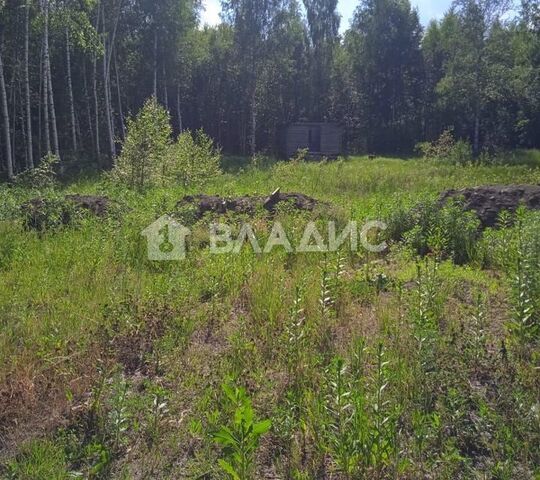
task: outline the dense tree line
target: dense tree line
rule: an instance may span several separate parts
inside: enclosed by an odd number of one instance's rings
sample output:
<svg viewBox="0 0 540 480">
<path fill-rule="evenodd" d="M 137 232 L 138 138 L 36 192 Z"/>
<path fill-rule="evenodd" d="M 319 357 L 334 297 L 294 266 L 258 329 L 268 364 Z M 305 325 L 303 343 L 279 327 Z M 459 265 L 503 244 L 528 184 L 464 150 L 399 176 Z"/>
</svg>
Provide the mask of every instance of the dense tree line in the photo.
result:
<svg viewBox="0 0 540 480">
<path fill-rule="evenodd" d="M 338 121 L 346 127 L 349 150 L 379 153 L 411 152 L 417 142 L 437 138 L 446 128 L 453 128 L 457 136 L 470 140 L 476 153 L 485 148 L 540 147 L 540 8 L 537 0 L 523 0 L 517 16 L 505 20 L 509 5 L 503 0 L 457 0 L 441 21 L 433 21 L 424 29 L 408 0 L 360 0 L 350 29 L 340 37 L 336 0 L 303 0 L 303 6 L 295 0 L 222 0 L 223 23 L 215 27 L 199 27 L 200 3 L 196 0 L 0 0 L 0 144 L 2 173 L 9 177 L 38 163 L 46 154 L 55 154 L 64 162 L 96 161 L 103 166 L 113 165 L 125 133 L 126 118 L 136 113 L 147 98 L 153 95 L 172 113 L 174 131 L 203 128 L 227 152 L 247 154 L 259 151 L 279 152 L 283 129 L 288 123 L 304 119 Z"/>
</svg>

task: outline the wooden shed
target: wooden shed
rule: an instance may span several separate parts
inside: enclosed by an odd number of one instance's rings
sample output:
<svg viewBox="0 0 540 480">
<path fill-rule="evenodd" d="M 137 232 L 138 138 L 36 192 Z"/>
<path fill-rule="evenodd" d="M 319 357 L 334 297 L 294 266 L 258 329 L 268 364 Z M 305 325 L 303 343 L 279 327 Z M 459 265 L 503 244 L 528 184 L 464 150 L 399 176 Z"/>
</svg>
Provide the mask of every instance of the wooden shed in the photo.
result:
<svg viewBox="0 0 540 480">
<path fill-rule="evenodd" d="M 337 123 L 315 122 L 300 122 L 289 125 L 286 130 L 285 153 L 288 158 L 294 156 L 298 150 L 305 149 L 309 149 L 309 155 L 316 158 L 325 156 L 328 157 L 336 157 L 342 153 L 343 129 Z"/>
</svg>

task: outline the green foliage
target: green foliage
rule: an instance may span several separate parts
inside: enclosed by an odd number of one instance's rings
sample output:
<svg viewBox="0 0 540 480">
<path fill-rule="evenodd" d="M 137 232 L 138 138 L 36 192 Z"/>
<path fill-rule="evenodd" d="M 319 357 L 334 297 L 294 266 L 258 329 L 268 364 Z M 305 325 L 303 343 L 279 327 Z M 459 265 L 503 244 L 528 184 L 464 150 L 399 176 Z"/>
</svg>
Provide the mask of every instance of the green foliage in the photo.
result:
<svg viewBox="0 0 540 480">
<path fill-rule="evenodd" d="M 392 463 L 396 445 L 396 412 L 389 395 L 390 381 L 390 364 L 387 351 L 381 342 L 372 353 L 366 346 L 364 339 L 358 339 L 352 359 L 349 363 L 339 357 L 335 358 L 325 372 L 325 386 L 323 404 L 323 409 L 314 420 L 318 425 L 314 427 L 321 429 L 323 449 L 329 454 L 337 470 L 348 478 L 356 478 L 363 473 L 373 469 L 381 474 Z M 364 363 L 370 360 L 374 362 L 371 375 L 367 375 L 368 369 Z"/>
<path fill-rule="evenodd" d="M 434 159 L 440 161 L 445 161 L 453 164 L 462 165 L 472 161 L 473 157 L 471 144 L 463 140 L 455 140 L 452 128 L 444 131 L 436 141 L 432 142 L 426 142 L 418 144 L 416 148 L 426 159 Z"/>
<path fill-rule="evenodd" d="M 539 168 L 529 165 L 456 165 L 432 160 L 352 158 L 340 164 L 303 162 L 224 174 L 204 187 L 221 196 L 268 192 L 281 185 L 283 191 L 301 191 L 337 206 L 353 219 L 393 217 L 389 233 L 396 239 L 385 256 L 373 258 L 354 252 L 325 255 L 273 253 L 261 256 L 244 249 L 237 255 L 210 255 L 205 241 L 193 242 L 185 261 L 162 264 L 148 261 L 140 232 L 187 193 L 184 185 L 150 186 L 140 193 L 99 178 L 58 186 L 58 199 L 69 193 L 103 194 L 128 206 L 121 218 L 79 222 L 76 228 L 53 229 L 46 234 L 25 231 L 2 211 L 0 225 L 0 390 L 14 391 L 4 399 L 0 415 L 11 435 L 14 421 L 47 448 L 15 445 L 13 455 L 0 468 L 0 477 L 24 478 L 24 472 L 33 472 L 34 478 L 103 478 L 159 477 L 182 478 L 263 478 L 270 470 L 275 477 L 300 479 L 419 478 L 521 478 L 540 465 L 538 390 L 538 335 L 534 330 L 538 309 L 539 212 L 520 212 L 519 216 L 501 215 L 500 228 L 487 230 L 474 242 L 485 257 L 484 270 L 474 260 L 463 266 L 441 259 L 453 259 L 462 233 L 451 232 L 468 228 L 468 216 L 452 208 L 446 213 L 433 201 L 409 208 L 444 191 L 478 184 L 540 182 Z M 234 377 L 256 392 L 261 418 L 272 419 L 272 433 L 265 436 L 245 390 L 228 387 L 228 394 L 219 390 L 224 378 Z M 49 417 L 47 409 L 31 409 L 37 396 L 57 411 L 74 412 L 44 433 L 30 427 Z M 20 205 L 35 196 L 35 190 L 5 185 L 0 194 L 2 205 Z M 411 258 L 401 239 L 419 226 L 419 249 L 431 254 L 422 259 Z M 304 217 L 284 207 L 278 218 L 295 233 L 302 232 Z M 257 232 L 266 232 L 271 222 L 266 215 L 254 215 Z M 193 220 L 195 228 L 204 228 L 206 220 Z"/>
<path fill-rule="evenodd" d="M 57 185 L 55 168 L 59 165 L 59 161 L 58 157 L 50 153 L 48 156 L 44 157 L 38 166 L 33 169 L 25 171 L 15 177 L 15 184 L 20 187 L 38 190 L 44 190 L 53 188 Z"/>
<path fill-rule="evenodd" d="M 219 150 L 215 148 L 212 139 L 201 130 L 194 133 L 187 131 L 180 134 L 176 142 L 171 141 L 172 130 L 168 112 L 154 99 L 149 99 L 135 118 L 128 121 L 127 128 L 127 136 L 124 143 L 122 152 L 115 168 L 111 174 L 113 179 L 125 184 L 131 188 L 141 191 L 150 186 L 173 184 L 180 184 L 184 186 L 200 185 L 207 182 L 221 173 L 220 168 L 221 157 Z"/>
<path fill-rule="evenodd" d="M 17 458 L 10 462 L 8 466 L 7 479 L 19 480 L 66 480 L 70 478 L 66 457 L 62 446 L 47 440 L 35 440 L 25 445 L 21 450 Z"/>
<path fill-rule="evenodd" d="M 537 233 L 525 228 L 523 224 L 524 212 L 518 212 L 517 238 L 518 238 L 513 286 L 513 292 L 514 314 L 510 327 L 520 341 L 535 342 L 540 339 L 540 239 Z"/>
<path fill-rule="evenodd" d="M 155 98 L 148 99 L 136 117 L 128 120 L 127 125 L 127 133 L 121 154 L 117 161 L 115 169 L 111 172 L 112 178 L 132 188 L 141 191 L 152 185 L 162 184 L 167 177 L 168 171 L 168 154 L 171 142 L 172 131 L 168 112 L 159 104 Z"/>
<path fill-rule="evenodd" d="M 521 207 L 516 213 L 515 220 L 503 212 L 499 220 L 500 229 L 486 232 L 482 247 L 486 252 L 486 261 L 489 266 L 502 269 L 509 275 L 512 292 L 511 298 L 513 307 L 512 318 L 508 326 L 518 341 L 525 344 L 537 342 L 540 337 L 540 277 L 538 273 L 540 269 L 540 217 L 537 212 L 529 212 Z"/>
<path fill-rule="evenodd" d="M 212 139 L 201 130 L 199 130 L 193 133 L 189 131 L 185 131 L 179 136 L 177 140 L 170 148 L 166 176 L 171 181 L 186 186 L 199 186 L 210 181 L 221 174 L 220 166 L 221 158 L 220 151 L 215 147 Z"/>
<path fill-rule="evenodd" d="M 465 263 L 476 258 L 476 250 L 480 223 L 474 212 L 464 212 L 459 201 L 449 203 L 442 208 L 437 202 L 421 202 L 407 212 L 401 209 L 394 211 L 388 220 L 389 227 L 388 232 L 390 238 L 394 240 L 403 240 L 412 250 L 416 255 L 424 255 L 431 253 L 441 258 L 449 257 L 457 264 Z"/>
<path fill-rule="evenodd" d="M 251 401 L 244 388 L 224 383 L 222 387 L 226 397 L 228 411 L 232 409 L 233 417 L 229 426 L 222 426 L 213 436 L 216 442 L 224 447 L 225 458 L 219 460 L 220 467 L 234 480 L 247 480 L 252 479 L 255 456 L 261 437 L 271 429 L 271 420 L 256 421 Z"/>
</svg>

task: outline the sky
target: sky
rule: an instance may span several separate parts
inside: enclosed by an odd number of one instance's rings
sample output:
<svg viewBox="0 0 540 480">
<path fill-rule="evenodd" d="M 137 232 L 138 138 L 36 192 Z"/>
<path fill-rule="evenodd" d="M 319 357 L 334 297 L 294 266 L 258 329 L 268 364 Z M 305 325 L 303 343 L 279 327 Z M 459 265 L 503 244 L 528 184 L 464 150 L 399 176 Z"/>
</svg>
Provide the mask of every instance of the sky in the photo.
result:
<svg viewBox="0 0 540 480">
<path fill-rule="evenodd" d="M 411 0 L 412 5 L 418 8 L 422 24 L 427 25 L 430 20 L 434 18 L 440 19 L 449 8 L 453 0 Z M 220 12 L 220 0 L 203 0 L 203 4 L 205 9 L 202 13 L 202 24 L 215 25 L 220 22 L 219 14 Z M 360 0 L 339 0 L 338 9 L 342 17 L 341 24 L 341 32 L 345 31 L 349 26 L 350 20 L 357 5 Z"/>
</svg>

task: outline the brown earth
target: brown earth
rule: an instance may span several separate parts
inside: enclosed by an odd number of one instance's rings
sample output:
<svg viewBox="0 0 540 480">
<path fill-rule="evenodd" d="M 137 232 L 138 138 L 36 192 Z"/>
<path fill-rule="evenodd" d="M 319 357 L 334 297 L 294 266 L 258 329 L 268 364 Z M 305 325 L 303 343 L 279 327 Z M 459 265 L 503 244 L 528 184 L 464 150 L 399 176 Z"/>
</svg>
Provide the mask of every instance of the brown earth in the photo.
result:
<svg viewBox="0 0 540 480">
<path fill-rule="evenodd" d="M 54 199 L 34 198 L 20 206 L 24 217 L 24 225 L 26 229 L 42 231 L 52 226 L 65 225 L 69 225 L 73 218 L 73 214 L 77 212 L 88 212 L 98 217 L 105 217 L 109 211 L 111 204 L 109 197 L 86 195 L 67 195 L 62 199 Z"/>
<path fill-rule="evenodd" d="M 474 211 L 480 220 L 484 228 L 496 226 L 499 215 L 502 211 L 508 211 L 514 213 L 521 204 L 529 209 L 540 210 L 540 185 L 494 185 L 492 186 L 481 186 L 456 190 L 449 190 L 442 193 L 440 197 L 440 203 L 443 204 L 452 199 L 460 199 L 464 201 L 463 205 L 464 211 Z"/>
<path fill-rule="evenodd" d="M 287 202 L 294 208 L 298 210 L 309 211 L 313 211 L 320 203 L 316 200 L 306 195 L 298 193 L 281 193 L 278 189 L 268 197 L 256 196 L 245 196 L 233 198 L 227 198 L 211 195 L 201 195 L 187 196 L 178 202 L 176 208 L 182 208 L 188 206 L 192 206 L 196 207 L 195 216 L 199 219 L 208 213 L 220 214 L 224 214 L 228 212 L 253 215 L 258 209 L 263 209 L 270 213 L 274 213 L 277 205 L 281 203 Z"/>
</svg>

